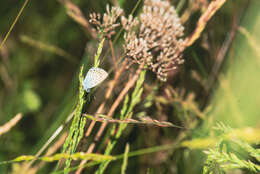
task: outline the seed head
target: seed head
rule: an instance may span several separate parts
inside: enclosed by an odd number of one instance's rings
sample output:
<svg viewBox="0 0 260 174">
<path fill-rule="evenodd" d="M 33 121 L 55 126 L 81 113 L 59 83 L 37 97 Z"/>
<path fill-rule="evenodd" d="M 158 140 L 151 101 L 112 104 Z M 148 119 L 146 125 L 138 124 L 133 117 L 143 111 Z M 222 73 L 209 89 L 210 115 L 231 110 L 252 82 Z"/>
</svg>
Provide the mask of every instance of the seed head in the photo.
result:
<svg viewBox="0 0 260 174">
<path fill-rule="evenodd" d="M 182 38 L 183 34 L 184 27 L 181 25 L 180 20 L 175 10 L 168 1 L 154 0 L 145 0 L 144 4 L 143 11 L 140 16 L 140 19 L 138 20 L 130 15 L 127 19 L 125 17 L 121 17 L 121 22 L 123 27 L 126 31 L 124 36 L 125 42 L 124 49 L 126 54 L 126 58 L 133 63 L 144 64 L 156 74 L 158 79 L 162 81 L 166 81 L 168 72 L 173 70 L 179 67 L 184 61 L 182 58 L 182 53 L 184 49 L 184 42 Z"/>
<path fill-rule="evenodd" d="M 123 11 L 122 9 L 118 7 L 114 7 L 110 8 L 108 4 L 106 7 L 106 13 L 103 14 L 102 19 L 101 16 L 99 13 L 91 13 L 90 16 L 89 22 L 96 26 L 97 28 L 98 33 L 108 38 L 109 39 L 111 39 L 112 35 L 116 34 L 115 33 L 115 29 L 119 26 L 120 26 L 120 23 L 117 23 L 117 19 L 122 15 Z"/>
</svg>

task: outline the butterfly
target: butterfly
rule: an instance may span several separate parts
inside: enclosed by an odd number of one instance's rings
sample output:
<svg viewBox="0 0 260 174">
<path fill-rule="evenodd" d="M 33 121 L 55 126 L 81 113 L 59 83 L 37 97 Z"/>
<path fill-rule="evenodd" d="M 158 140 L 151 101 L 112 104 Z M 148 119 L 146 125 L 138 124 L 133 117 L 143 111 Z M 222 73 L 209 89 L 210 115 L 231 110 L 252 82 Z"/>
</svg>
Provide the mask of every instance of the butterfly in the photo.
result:
<svg viewBox="0 0 260 174">
<path fill-rule="evenodd" d="M 96 67 L 91 67 L 93 68 L 90 68 L 83 82 L 83 88 L 87 91 L 85 92 L 90 92 L 90 89 L 96 86 L 106 79 L 108 75 L 108 74 L 104 69 Z"/>
</svg>

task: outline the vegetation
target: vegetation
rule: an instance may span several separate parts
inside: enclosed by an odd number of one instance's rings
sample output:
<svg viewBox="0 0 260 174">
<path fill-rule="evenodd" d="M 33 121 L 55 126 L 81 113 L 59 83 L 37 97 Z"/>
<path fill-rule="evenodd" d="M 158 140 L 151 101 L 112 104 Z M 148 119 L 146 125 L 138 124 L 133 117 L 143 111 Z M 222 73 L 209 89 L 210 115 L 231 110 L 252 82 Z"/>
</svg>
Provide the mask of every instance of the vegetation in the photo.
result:
<svg viewBox="0 0 260 174">
<path fill-rule="evenodd" d="M 1 17 L 0 28 L 0 144 L 0 173 L 24 174 L 61 173 L 97 173 L 141 173 L 154 174 L 163 173 L 198 174 L 248 174 L 260 172 L 260 122 L 259 111 L 260 95 L 259 91 L 260 83 L 260 35 L 258 31 L 260 24 L 260 0 L 175 0 L 169 1 L 165 0 L 105 1 L 60 0 L 56 1 L 47 0 L 40 3 L 36 1 L 5 1 L 0 6 Z M 86 74 L 91 67 L 100 67 L 108 72 L 107 79 L 89 91 L 85 91 L 82 85 Z"/>
</svg>

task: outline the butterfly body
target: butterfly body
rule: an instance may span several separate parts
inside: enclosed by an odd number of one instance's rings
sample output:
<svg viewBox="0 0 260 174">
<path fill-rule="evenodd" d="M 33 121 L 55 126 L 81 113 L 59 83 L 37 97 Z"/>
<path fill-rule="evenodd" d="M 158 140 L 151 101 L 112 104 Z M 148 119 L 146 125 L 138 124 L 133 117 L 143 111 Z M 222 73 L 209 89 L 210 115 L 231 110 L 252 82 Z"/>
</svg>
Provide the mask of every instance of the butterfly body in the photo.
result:
<svg viewBox="0 0 260 174">
<path fill-rule="evenodd" d="M 87 91 L 85 92 L 90 92 L 90 89 L 96 86 L 106 79 L 108 75 L 108 73 L 104 70 L 102 68 L 94 67 L 90 69 L 88 70 L 90 71 L 88 71 L 86 76 L 83 82 L 83 88 Z"/>
</svg>

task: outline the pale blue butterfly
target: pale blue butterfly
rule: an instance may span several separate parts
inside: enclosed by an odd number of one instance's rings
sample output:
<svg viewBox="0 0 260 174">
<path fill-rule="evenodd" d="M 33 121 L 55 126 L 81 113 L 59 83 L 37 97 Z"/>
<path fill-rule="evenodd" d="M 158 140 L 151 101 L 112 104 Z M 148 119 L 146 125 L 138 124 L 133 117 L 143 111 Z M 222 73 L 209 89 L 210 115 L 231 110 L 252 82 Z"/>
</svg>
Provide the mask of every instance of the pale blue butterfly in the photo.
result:
<svg viewBox="0 0 260 174">
<path fill-rule="evenodd" d="M 88 71 L 86 76 L 83 82 L 83 88 L 87 91 L 85 92 L 90 92 L 90 89 L 96 86 L 106 79 L 108 75 L 108 73 L 104 70 L 102 68 L 94 67 L 90 69 L 88 70 L 90 71 Z"/>
</svg>

